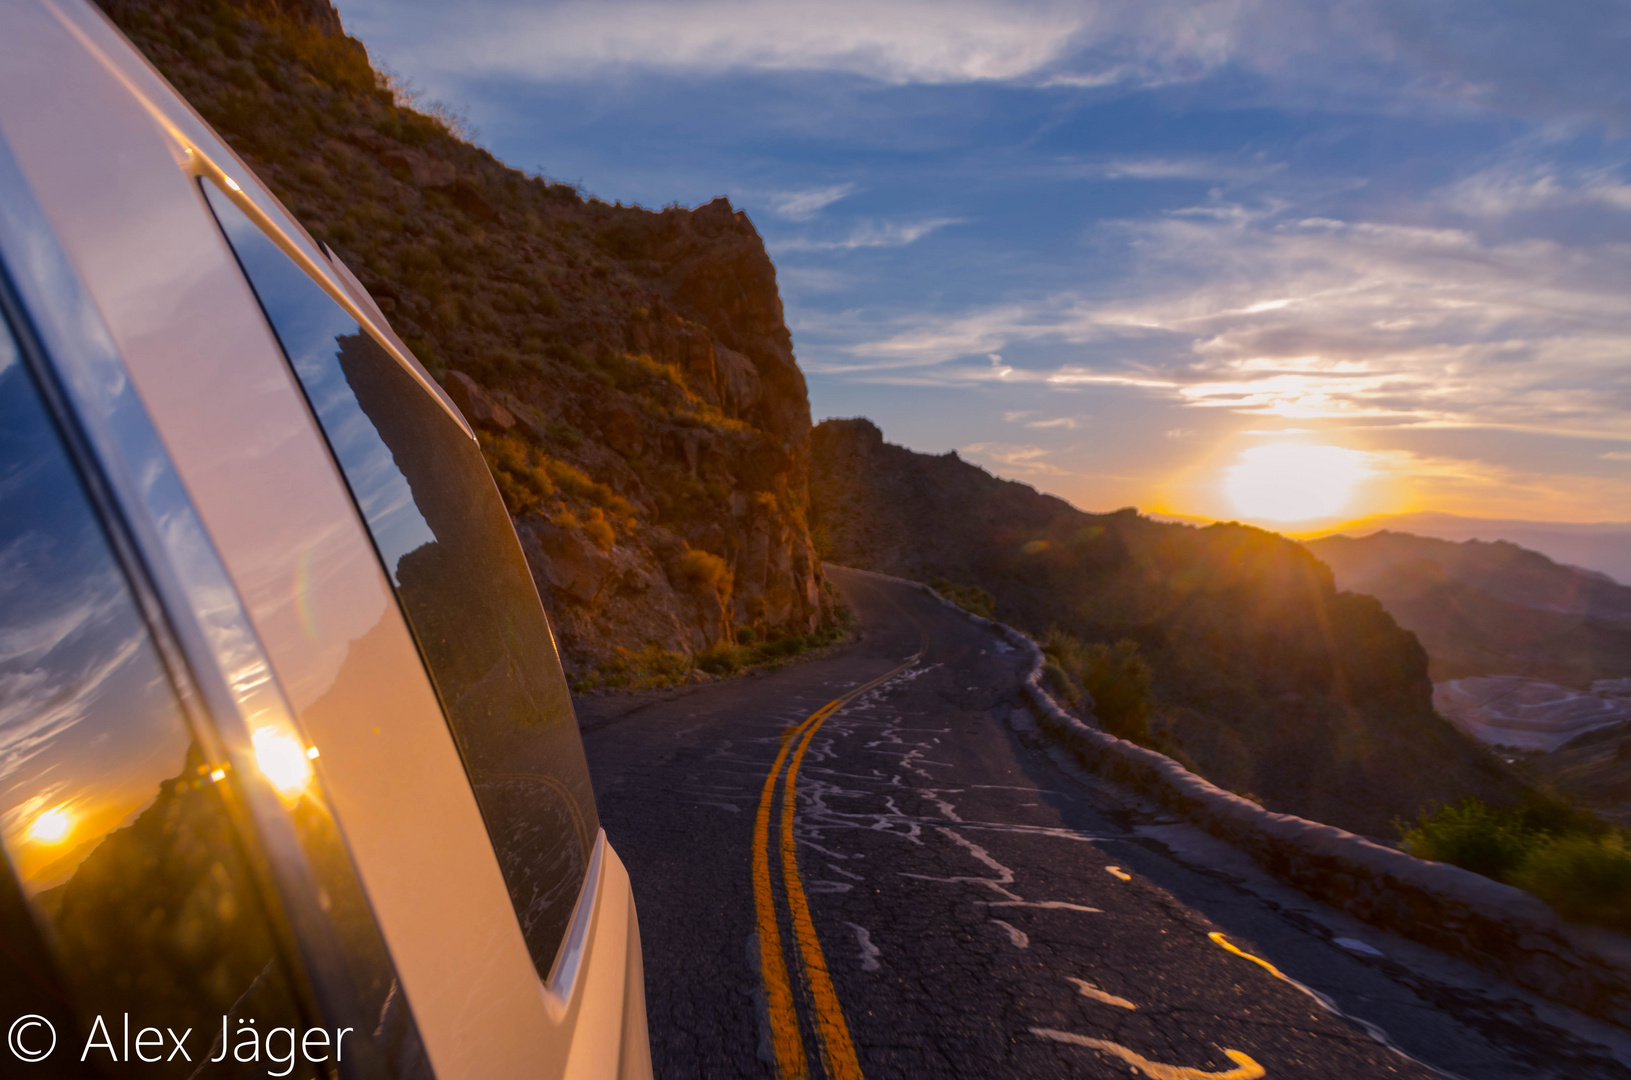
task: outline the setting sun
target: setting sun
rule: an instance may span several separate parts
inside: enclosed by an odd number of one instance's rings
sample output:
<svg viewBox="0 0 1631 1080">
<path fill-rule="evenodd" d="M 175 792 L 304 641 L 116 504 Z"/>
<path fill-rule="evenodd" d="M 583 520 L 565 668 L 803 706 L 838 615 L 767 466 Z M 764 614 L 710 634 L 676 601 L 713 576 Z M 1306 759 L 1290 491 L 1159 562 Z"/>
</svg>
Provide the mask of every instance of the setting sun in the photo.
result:
<svg viewBox="0 0 1631 1080">
<path fill-rule="evenodd" d="M 27 833 L 29 839 L 46 844 L 56 844 L 64 840 L 72 830 L 73 819 L 65 808 L 57 807 L 44 812 L 35 818 L 28 828 Z"/>
<path fill-rule="evenodd" d="M 1222 488 L 1235 511 L 1245 518 L 1282 522 L 1297 522 L 1332 517 L 1347 511 L 1357 485 L 1371 475 L 1364 452 L 1344 448 L 1296 443 L 1276 443 L 1243 450 L 1237 463 L 1226 471 Z"/>
</svg>

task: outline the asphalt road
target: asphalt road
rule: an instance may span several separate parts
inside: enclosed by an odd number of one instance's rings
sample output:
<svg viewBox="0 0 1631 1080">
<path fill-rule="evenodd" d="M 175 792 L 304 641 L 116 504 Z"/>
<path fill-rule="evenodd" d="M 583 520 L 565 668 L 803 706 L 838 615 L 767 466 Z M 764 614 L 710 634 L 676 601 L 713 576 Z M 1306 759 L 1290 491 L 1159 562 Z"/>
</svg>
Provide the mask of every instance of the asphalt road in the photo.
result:
<svg viewBox="0 0 1631 1080">
<path fill-rule="evenodd" d="M 605 829 L 629 869 L 641 919 L 653 1057 L 659 1077 L 1147 1077 L 1170 1080 L 1318 1077 L 1598 1078 L 1631 1074 L 1571 1020 L 1376 933 L 1362 934 L 1316 905 L 1294 902 L 1137 798 L 1081 773 L 1038 738 L 1019 699 L 1020 657 L 1010 646 L 920 591 L 884 578 L 833 570 L 863 629 L 861 640 L 826 657 L 717 684 L 668 692 L 591 696 L 577 703 Z M 787 775 L 794 772 L 795 801 L 786 803 Z"/>
</svg>

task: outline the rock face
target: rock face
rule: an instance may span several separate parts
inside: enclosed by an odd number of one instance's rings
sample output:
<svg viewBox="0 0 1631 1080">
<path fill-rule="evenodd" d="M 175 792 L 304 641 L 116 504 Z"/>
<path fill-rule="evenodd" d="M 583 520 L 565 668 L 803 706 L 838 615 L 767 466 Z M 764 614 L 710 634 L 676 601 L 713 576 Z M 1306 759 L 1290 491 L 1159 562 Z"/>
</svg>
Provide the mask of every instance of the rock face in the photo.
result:
<svg viewBox="0 0 1631 1080">
<path fill-rule="evenodd" d="M 1502 804 L 1523 790 L 1507 768 L 1433 712 L 1426 656 L 1412 634 L 1400 629 L 1373 598 L 1336 590 L 1329 570 L 1298 545 L 1274 534 L 1234 524 L 1202 528 L 1154 522 L 1130 510 L 1091 515 L 1024 485 L 998 479 L 950 454 L 930 457 L 888 444 L 867 420 L 828 420 L 812 431 L 812 525 L 832 561 L 924 581 L 939 578 L 983 588 L 996 596 L 995 618 L 1038 634 L 1056 625 L 1090 641 L 1135 640 L 1153 668 L 1158 699 L 1154 744 L 1215 783 L 1279 809 L 1377 837 L 1393 837 L 1392 818 L 1413 818 L 1426 802 L 1474 795 Z"/>
<path fill-rule="evenodd" d="M 736 623 L 790 633 L 808 632 L 832 612 L 806 522 L 809 407 L 777 291 L 775 271 L 751 222 L 722 197 L 693 210 L 648 211 L 585 198 L 576 188 L 517 172 L 459 137 L 457 121 L 415 110 L 374 70 L 361 43 L 346 36 L 329 0 L 102 0 L 104 9 L 312 231 L 346 261 L 420 359 L 443 383 L 480 435 L 574 676 L 648 646 L 689 654 L 712 644 Z"/>
</svg>

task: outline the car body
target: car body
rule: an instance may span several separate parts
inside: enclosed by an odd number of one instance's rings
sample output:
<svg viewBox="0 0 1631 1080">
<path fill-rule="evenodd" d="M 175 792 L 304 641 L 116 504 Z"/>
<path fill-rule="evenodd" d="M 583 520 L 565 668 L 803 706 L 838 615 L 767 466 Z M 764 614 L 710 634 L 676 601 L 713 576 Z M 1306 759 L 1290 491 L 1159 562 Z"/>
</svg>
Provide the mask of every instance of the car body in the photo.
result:
<svg viewBox="0 0 1631 1080">
<path fill-rule="evenodd" d="M 339 258 L 313 240 L 251 171 L 97 10 L 82 0 L 15 0 L 0 9 L 0 860 L 0 1022 L 31 1075 L 233 1075 L 479 1078 L 650 1076 L 638 924 L 627 874 L 600 829 L 572 706 L 547 618 L 471 429 Z"/>
</svg>

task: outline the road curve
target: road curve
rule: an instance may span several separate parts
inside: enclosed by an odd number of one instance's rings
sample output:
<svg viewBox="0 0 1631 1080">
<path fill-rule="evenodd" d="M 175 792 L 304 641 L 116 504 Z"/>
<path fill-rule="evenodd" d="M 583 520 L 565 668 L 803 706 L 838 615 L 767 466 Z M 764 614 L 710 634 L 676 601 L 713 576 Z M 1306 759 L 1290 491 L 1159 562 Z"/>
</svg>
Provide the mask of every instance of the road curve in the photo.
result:
<svg viewBox="0 0 1631 1080">
<path fill-rule="evenodd" d="M 675 691 L 589 696 L 577 702 L 604 826 L 630 872 L 641 916 L 654 1066 L 661 1077 L 1149 1077 L 1158 1080 L 1281 1078 L 1605 1078 L 1631 1075 L 1599 1046 L 1552 1024 L 1530 1004 L 1435 978 L 1365 946 L 1259 890 L 1197 845 L 1177 843 L 1183 827 L 1065 763 L 1038 740 L 1019 699 L 1021 657 L 991 633 L 907 584 L 832 567 L 831 575 L 861 621 L 862 640 L 834 655 L 727 682 Z"/>
</svg>

